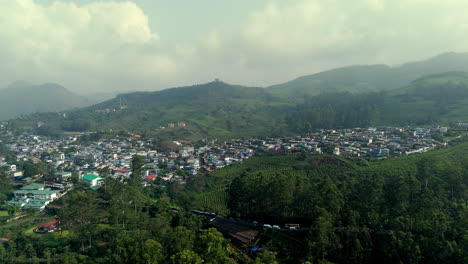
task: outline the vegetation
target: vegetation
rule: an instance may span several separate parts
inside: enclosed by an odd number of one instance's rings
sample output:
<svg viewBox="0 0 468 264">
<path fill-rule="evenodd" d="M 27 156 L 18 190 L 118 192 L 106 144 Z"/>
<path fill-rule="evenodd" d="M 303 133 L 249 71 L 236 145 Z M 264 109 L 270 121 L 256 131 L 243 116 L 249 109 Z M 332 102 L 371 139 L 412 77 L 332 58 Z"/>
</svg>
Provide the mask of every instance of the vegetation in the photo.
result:
<svg viewBox="0 0 468 264">
<path fill-rule="evenodd" d="M 423 61 L 405 64 L 398 67 L 390 67 L 386 65 L 373 65 L 344 67 L 306 76 L 303 76 L 291 81 L 282 84 L 274 85 L 268 88 L 277 96 L 286 97 L 296 100 L 305 96 L 314 96 L 326 93 L 340 93 L 345 92 L 358 93 L 388 91 L 406 86 L 415 80 L 430 75 L 451 71 L 468 72 L 468 55 L 457 53 L 446 53 Z"/>
<path fill-rule="evenodd" d="M 283 234 L 275 232 L 264 234 L 262 247 L 276 253 L 276 258 L 282 263 L 300 263 L 306 261 L 313 263 L 464 263 L 467 259 L 467 212 L 468 142 L 463 142 L 454 146 L 419 155 L 368 163 L 347 160 L 327 155 L 308 156 L 298 155 L 268 155 L 254 158 L 246 162 L 204 177 L 205 187 L 201 194 L 193 191 L 193 184 L 180 191 L 196 200 L 188 205 L 196 209 L 212 209 L 224 206 L 231 216 L 271 224 L 299 223 L 302 227 L 311 228 L 308 232 Z M 215 194 L 220 197 L 217 190 L 226 185 L 227 202 L 219 199 L 205 199 Z M 186 199 L 180 203 L 192 200 Z"/>
<path fill-rule="evenodd" d="M 133 173 L 126 183 L 106 177 L 105 185 L 95 192 L 80 184 L 50 208 L 48 214 L 26 213 L 26 217 L 1 225 L 0 234 L 11 239 L 8 243 L 0 246 L 0 260 L 5 263 L 244 263 L 466 263 L 467 211 L 468 142 L 462 138 L 452 142 L 452 146 L 424 154 L 379 161 L 351 160 L 329 155 L 307 155 L 303 153 L 287 155 L 265 154 L 211 173 L 191 177 L 185 185 L 174 182 L 141 188 L 138 176 L 144 163 L 141 157 L 134 156 L 131 165 Z M 248 256 L 231 251 L 221 233 L 203 225 L 202 218 L 188 213 L 192 209 L 216 212 L 244 220 L 282 226 L 287 223 L 301 224 L 302 231 L 262 231 L 255 245 L 262 247 L 261 253 Z M 54 234 L 36 235 L 32 232 L 34 227 L 52 219 L 57 214 L 65 231 Z M 3 221 L 17 213 L 9 210 Z"/>
<path fill-rule="evenodd" d="M 229 85 L 218 81 L 202 85 L 164 90 L 159 92 L 147 92 L 124 94 L 112 100 L 87 108 L 61 115 L 55 113 L 30 115 L 12 122 L 11 129 L 28 129 L 34 133 L 56 137 L 65 131 L 94 131 L 118 133 L 120 131 L 130 131 L 141 135 L 162 138 L 161 142 L 168 139 L 185 139 L 195 141 L 208 137 L 222 139 L 237 137 L 268 136 L 284 136 L 308 132 L 325 128 L 342 128 L 393 125 L 397 126 L 414 125 L 448 125 L 459 120 L 465 120 L 468 102 L 468 73 L 450 72 L 420 78 L 404 88 L 390 91 L 358 93 L 342 92 L 328 92 L 313 96 L 304 96 L 299 100 L 291 101 L 287 98 L 274 96 L 270 90 Z M 95 112 L 103 109 L 110 109 L 109 113 Z M 40 127 L 35 126 L 39 121 L 45 124 Z M 187 125 L 177 126 L 179 121 Z"/>
<path fill-rule="evenodd" d="M 200 218 L 184 211 L 174 211 L 170 209 L 170 201 L 166 196 L 161 196 L 157 199 L 148 194 L 134 182 L 133 175 L 126 184 L 108 177 L 103 188 L 97 191 L 92 191 L 86 186 L 78 184 L 74 190 L 58 201 L 58 205 L 50 209 L 52 214 L 57 213 L 62 225 L 66 232 L 58 232 L 56 237 L 51 234 L 33 235 L 30 220 L 36 218 L 22 218 L 5 225 L 0 231 L 11 239 L 6 245 L 0 244 L 0 257 L 1 263 L 202 263 L 236 263 L 235 258 L 227 249 L 227 242 L 216 229 L 201 229 L 202 223 Z M 133 170 L 137 172 L 142 164 L 139 156 L 134 156 L 132 163 Z M 7 225 L 15 226 L 14 232 L 9 231 Z M 36 222 L 36 226 L 44 222 L 44 220 Z"/>
</svg>

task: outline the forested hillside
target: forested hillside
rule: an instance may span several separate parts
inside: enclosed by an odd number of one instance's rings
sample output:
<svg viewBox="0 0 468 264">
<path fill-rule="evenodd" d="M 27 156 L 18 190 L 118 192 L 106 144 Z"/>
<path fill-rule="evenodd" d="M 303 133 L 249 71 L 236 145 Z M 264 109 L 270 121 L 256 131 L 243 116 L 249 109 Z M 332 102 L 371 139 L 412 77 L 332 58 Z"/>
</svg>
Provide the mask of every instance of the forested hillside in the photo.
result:
<svg viewBox="0 0 468 264">
<path fill-rule="evenodd" d="M 427 76 L 414 81 L 408 86 L 389 92 L 354 94 L 346 92 L 338 93 L 327 93 L 310 97 L 305 97 L 304 103 L 299 105 L 285 117 L 288 127 L 298 133 L 320 128 L 336 128 L 376 126 L 384 126 L 393 125 L 397 126 L 410 125 L 428 125 L 449 124 L 458 120 L 466 120 L 468 116 L 467 108 L 468 102 L 468 74 L 460 72 L 445 73 Z"/>
<path fill-rule="evenodd" d="M 120 95 L 113 99 L 96 105 L 60 114 L 54 113 L 41 113 L 25 116 L 12 122 L 12 127 L 43 135 L 58 136 L 63 132 L 102 131 L 125 130 L 159 137 L 198 140 L 205 137 L 218 138 L 265 136 L 285 136 L 309 132 L 317 129 L 362 127 L 371 126 L 421 126 L 442 125 L 447 126 L 459 120 L 466 121 L 468 117 L 468 74 L 464 72 L 446 72 L 421 77 L 398 89 L 380 91 L 373 89 L 357 92 L 335 90 L 315 95 L 303 95 L 293 100 L 287 95 L 275 93 L 272 89 L 267 89 L 226 84 L 220 81 L 187 87 L 175 88 L 154 92 L 137 92 Z M 436 69 L 424 64 L 409 64 L 401 67 L 413 67 L 417 69 L 428 67 L 428 71 Z M 360 73 L 355 75 L 353 71 L 347 75 L 357 80 L 364 80 Z M 449 54 L 434 60 L 440 63 Z M 179 121 L 185 125 L 179 126 Z M 373 77 L 378 78 L 378 74 Z"/>
<path fill-rule="evenodd" d="M 274 231 L 264 233 L 261 246 L 278 253 L 277 257 L 284 263 L 300 263 L 307 260 L 316 263 L 466 263 L 468 256 L 467 240 L 468 210 L 467 206 L 468 160 L 468 141 L 456 145 L 425 154 L 377 162 L 343 160 L 335 156 L 271 155 L 256 157 L 244 163 L 189 182 L 184 189 L 173 194 L 175 198 L 189 208 L 212 211 L 223 209 L 229 215 L 247 220 L 270 224 L 300 223 L 302 227 L 310 227 L 309 232 L 293 235 Z M 207 194 L 200 196 L 200 191 Z"/>
<path fill-rule="evenodd" d="M 42 134 L 58 134 L 62 131 L 114 130 L 126 130 L 142 132 L 156 132 L 160 134 L 177 135 L 183 138 L 221 137 L 250 136 L 275 132 L 279 135 L 285 132 L 283 119 L 281 117 L 284 109 L 290 106 L 283 100 L 272 95 L 266 89 L 231 85 L 219 81 L 200 85 L 171 89 L 155 92 L 139 92 L 120 95 L 114 99 L 86 108 L 75 111 L 68 112 L 66 117 L 55 114 L 37 114 L 26 117 L 16 122 L 19 127 L 31 127 L 39 120 L 47 124 L 38 131 Z M 183 122 L 187 125 L 182 128 L 178 127 L 178 122 Z M 168 129 L 170 123 L 176 125 L 175 129 Z M 160 130 L 161 126 L 166 128 Z"/>
</svg>

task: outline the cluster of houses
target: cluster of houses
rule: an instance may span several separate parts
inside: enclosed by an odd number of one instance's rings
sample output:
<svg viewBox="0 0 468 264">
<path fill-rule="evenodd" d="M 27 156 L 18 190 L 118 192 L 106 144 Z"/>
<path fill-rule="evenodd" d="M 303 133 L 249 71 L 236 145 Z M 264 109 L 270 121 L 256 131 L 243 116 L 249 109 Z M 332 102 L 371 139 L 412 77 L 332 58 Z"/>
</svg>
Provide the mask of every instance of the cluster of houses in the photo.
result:
<svg viewBox="0 0 468 264">
<path fill-rule="evenodd" d="M 33 135 L 15 135 L 4 131 L 5 144 L 17 157 L 17 162 L 24 161 L 47 164 L 55 169 L 55 175 L 24 175 L 13 162 L 7 163 L 5 157 L 0 156 L 0 169 L 10 177 L 24 186 L 13 193 L 13 198 L 6 204 L 42 210 L 47 204 L 64 194 L 73 186 L 72 179 L 74 174 L 74 181 L 80 181 L 93 189 L 99 188 L 103 183 L 106 176 L 122 180 L 129 178 L 132 173 L 132 157 L 138 155 L 143 157 L 144 163 L 140 181 L 144 187 L 162 181 L 178 181 L 183 183 L 191 176 L 227 166 L 248 159 L 257 152 L 292 153 L 296 152 L 329 153 L 351 157 L 372 157 L 381 158 L 425 152 L 446 144 L 434 139 L 433 133 L 446 133 L 448 128 L 437 128 L 433 129 L 421 128 L 412 129 L 393 127 L 387 128 L 378 128 L 326 130 L 300 137 L 233 140 L 222 142 L 215 140 L 205 140 L 203 145 L 196 147 L 188 141 L 175 141 L 171 144 L 178 147 L 168 151 L 159 151 L 155 139 L 143 139 L 130 134 L 126 137 L 118 136 L 114 138 L 99 139 L 92 142 L 81 141 L 79 136 L 72 136 L 61 139 L 48 139 Z"/>
<path fill-rule="evenodd" d="M 80 136 L 72 136 L 61 139 L 48 139 L 32 135 L 14 135 L 10 133 L 5 133 L 7 139 L 4 143 L 16 156 L 16 162 L 7 163 L 5 157 L 0 157 L 0 167 L 3 168 L 3 172 L 25 188 L 30 188 L 31 192 L 26 193 L 21 189 L 14 192 L 13 199 L 7 202 L 8 205 L 14 205 L 25 209 L 30 208 L 41 210 L 50 202 L 62 195 L 73 186 L 72 181 L 79 181 L 87 185 L 92 189 L 98 189 L 103 183 L 105 177 L 112 177 L 123 181 L 132 174 L 132 158 L 136 155 L 142 156 L 145 163 L 141 175 L 141 182 L 143 186 L 155 184 L 155 181 L 178 181 L 184 183 L 189 177 L 203 172 L 221 168 L 230 164 L 247 159 L 254 154 L 254 150 L 246 147 L 241 144 L 234 145 L 216 144 L 216 141 L 206 141 L 205 146 L 195 147 L 188 141 L 175 141 L 171 144 L 178 147 L 170 151 L 158 151 L 154 139 L 142 139 L 130 134 L 126 138 L 118 137 L 110 139 L 101 139 L 91 142 L 80 141 Z M 54 168 L 55 173 L 51 175 L 26 175 L 14 165 L 23 162 L 42 163 Z M 36 196 L 42 192 L 50 192 L 50 196 L 43 199 Z"/>
<path fill-rule="evenodd" d="M 256 140 L 259 149 L 265 152 L 283 152 L 287 153 L 304 151 L 319 154 L 326 153 L 351 157 L 364 157 L 387 158 L 394 156 L 408 155 L 426 152 L 448 144 L 445 142 L 439 142 L 434 138 L 434 134 L 446 133 L 448 128 L 444 127 L 432 128 L 413 128 L 387 127 L 385 128 L 347 129 L 335 130 L 323 130 L 319 132 L 309 134 L 306 136 L 293 138 L 288 140 L 273 138 L 262 140 Z"/>
<path fill-rule="evenodd" d="M 16 206 L 22 209 L 44 210 L 48 204 L 61 196 L 60 191 L 54 190 L 48 188 L 44 185 L 40 184 L 36 184 L 32 184 L 26 185 L 17 190 L 13 192 L 13 198 L 5 203 L 7 205 L 12 206 Z"/>
</svg>

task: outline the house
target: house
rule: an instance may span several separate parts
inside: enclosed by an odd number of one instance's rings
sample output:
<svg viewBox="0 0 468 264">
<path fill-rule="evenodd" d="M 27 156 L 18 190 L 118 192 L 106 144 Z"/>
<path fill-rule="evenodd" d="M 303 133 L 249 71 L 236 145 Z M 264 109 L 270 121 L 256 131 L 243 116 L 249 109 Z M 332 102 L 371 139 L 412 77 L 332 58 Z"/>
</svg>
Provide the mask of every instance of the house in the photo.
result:
<svg viewBox="0 0 468 264">
<path fill-rule="evenodd" d="M 157 178 L 156 177 L 155 175 L 149 175 L 145 177 L 145 180 L 149 182 L 152 181 L 153 181 Z"/>
<path fill-rule="evenodd" d="M 58 229 L 58 224 L 60 224 L 59 220 L 55 219 L 55 220 L 50 221 L 42 225 L 41 226 L 34 230 L 34 232 L 39 233 L 44 233 L 58 231 L 61 229 L 59 227 Z"/>
<path fill-rule="evenodd" d="M 91 187 L 98 186 L 102 184 L 102 178 L 97 175 L 91 174 L 87 174 L 82 177 L 82 182 L 86 184 Z"/>
<path fill-rule="evenodd" d="M 23 175 L 23 171 L 21 171 L 15 170 L 17 171 L 10 172 L 10 176 L 13 177 L 22 177 Z"/>
<path fill-rule="evenodd" d="M 44 190 L 18 190 L 14 192 L 15 199 L 16 198 L 22 198 L 26 197 L 36 199 L 46 200 L 50 200 L 51 201 L 58 197 L 57 196 L 58 191 Z"/>
<path fill-rule="evenodd" d="M 71 172 L 59 172 L 61 173 L 57 173 L 53 176 L 55 176 L 55 181 L 58 182 L 68 181 L 71 178 L 72 174 Z"/>
<path fill-rule="evenodd" d="M 30 184 L 25 186 L 18 190 L 13 193 L 14 197 L 13 199 L 4 203 L 7 205 L 14 206 L 18 206 L 22 209 L 44 210 L 47 205 L 58 197 L 58 191 L 54 191 L 49 189 L 46 189 L 44 185 L 40 184 Z"/>
<path fill-rule="evenodd" d="M 6 171 L 11 172 L 15 172 L 17 169 L 16 165 L 15 165 L 6 164 L 2 165 L 2 168 Z"/>
<path fill-rule="evenodd" d="M 333 155 L 340 155 L 340 148 L 336 147 L 335 147 L 333 151 Z"/>
</svg>

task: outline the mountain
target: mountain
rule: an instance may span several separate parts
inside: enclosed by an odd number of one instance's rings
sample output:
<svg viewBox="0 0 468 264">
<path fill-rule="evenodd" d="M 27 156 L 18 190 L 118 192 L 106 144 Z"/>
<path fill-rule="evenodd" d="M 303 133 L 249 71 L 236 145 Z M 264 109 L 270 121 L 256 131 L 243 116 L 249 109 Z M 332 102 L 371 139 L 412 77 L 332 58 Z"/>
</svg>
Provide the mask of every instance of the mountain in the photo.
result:
<svg viewBox="0 0 468 264">
<path fill-rule="evenodd" d="M 423 61 L 409 63 L 396 67 L 392 67 L 385 65 L 352 66 L 335 69 L 311 75 L 303 76 L 291 81 L 281 84 L 270 86 L 269 88 L 274 94 L 296 98 L 302 97 L 305 95 L 315 95 L 324 93 L 350 91 L 348 92 L 361 92 L 378 91 L 392 89 L 396 89 L 407 85 L 412 81 L 427 75 L 444 72 L 455 71 L 468 71 L 468 53 L 445 53 Z"/>
<path fill-rule="evenodd" d="M 119 95 L 115 98 L 96 105 L 68 112 L 66 117 L 44 114 L 35 116 L 30 120 L 39 120 L 56 129 L 68 131 L 102 130 L 125 130 L 157 132 L 158 135 L 179 136 L 185 138 L 200 138 L 205 136 L 226 137 L 258 135 L 273 131 L 280 133 L 283 125 L 282 118 L 278 118 L 285 108 L 292 107 L 283 102 L 284 100 L 274 96 L 267 89 L 226 84 L 220 81 L 210 83 L 176 88 L 153 92 L 136 92 Z M 178 126 L 178 122 L 184 122 L 187 126 Z M 167 125 L 171 123 L 175 124 L 175 129 Z"/>
<path fill-rule="evenodd" d="M 83 107 L 94 103 L 85 98 L 71 92 L 62 86 L 52 83 L 48 83 L 40 85 L 33 85 L 23 81 L 13 83 L 6 88 L 0 90 L 0 120 L 4 120 L 26 114 L 38 112 L 51 112 L 67 110 L 79 107 Z"/>
<path fill-rule="evenodd" d="M 323 128 L 336 128 L 399 125 L 447 125 L 458 120 L 468 120 L 468 73 L 460 72 L 446 72 L 422 77 L 399 89 L 383 92 L 373 92 L 353 94 L 348 92 L 326 93 L 306 98 L 302 104 L 298 104 L 295 108 L 287 114 L 285 119 L 288 127 L 297 133 Z"/>
<path fill-rule="evenodd" d="M 408 86 L 389 92 L 384 102 L 380 106 L 381 119 L 380 124 L 388 124 L 403 123 L 403 122 L 420 124 L 437 122 L 447 124 L 459 120 L 468 120 L 468 73 L 464 72 L 447 72 L 445 73 L 434 74 L 420 78 L 412 82 Z"/>
<path fill-rule="evenodd" d="M 458 120 L 468 120 L 468 73 L 458 71 L 442 72 L 409 79 L 425 72 L 432 72 L 441 69 L 463 68 L 467 55 L 451 53 L 438 56 L 427 61 L 407 64 L 394 69 L 384 65 L 368 66 L 355 66 L 322 73 L 315 75 L 316 80 L 326 81 L 330 86 L 321 86 L 322 92 L 291 99 L 301 93 L 291 94 L 289 89 L 248 87 L 227 84 L 220 81 L 186 87 L 173 88 L 154 92 L 137 92 L 121 94 L 113 99 L 88 107 L 67 111 L 65 117 L 54 114 L 36 114 L 16 121 L 17 127 L 32 128 L 40 121 L 46 125 L 36 132 L 46 135 L 57 135 L 62 131 L 131 131 L 171 138 L 180 138 L 194 140 L 206 137 L 224 138 L 262 136 L 283 136 L 302 133 L 324 128 L 341 128 L 396 125 L 447 125 Z M 369 83 L 386 83 L 386 89 L 379 89 Z M 334 87 L 328 91 L 323 87 Z"/>
</svg>

